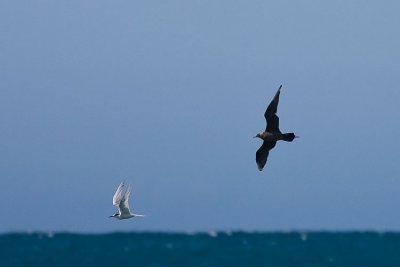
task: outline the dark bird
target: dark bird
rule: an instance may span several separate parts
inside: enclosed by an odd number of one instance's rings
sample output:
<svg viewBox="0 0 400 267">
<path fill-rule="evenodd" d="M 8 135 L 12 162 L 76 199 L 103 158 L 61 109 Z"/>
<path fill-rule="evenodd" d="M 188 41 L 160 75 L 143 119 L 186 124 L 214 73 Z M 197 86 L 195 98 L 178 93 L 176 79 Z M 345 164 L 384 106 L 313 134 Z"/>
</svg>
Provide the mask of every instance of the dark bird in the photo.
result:
<svg viewBox="0 0 400 267">
<path fill-rule="evenodd" d="M 278 89 L 273 99 L 264 114 L 266 121 L 267 125 L 265 131 L 257 134 L 254 138 L 258 137 L 262 139 L 263 143 L 256 153 L 256 162 L 259 170 L 262 171 L 267 161 L 268 156 L 270 150 L 274 148 L 278 140 L 283 140 L 288 142 L 292 142 L 297 136 L 292 132 L 288 133 L 281 133 L 279 126 L 279 118 L 276 114 L 279 100 L 280 92 L 282 84 Z"/>
</svg>

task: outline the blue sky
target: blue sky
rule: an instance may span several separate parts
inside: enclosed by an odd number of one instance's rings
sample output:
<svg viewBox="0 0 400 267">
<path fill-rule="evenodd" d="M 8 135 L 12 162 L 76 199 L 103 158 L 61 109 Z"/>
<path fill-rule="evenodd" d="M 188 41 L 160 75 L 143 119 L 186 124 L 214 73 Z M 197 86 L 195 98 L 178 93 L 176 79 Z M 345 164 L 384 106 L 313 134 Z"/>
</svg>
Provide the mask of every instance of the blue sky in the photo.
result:
<svg viewBox="0 0 400 267">
<path fill-rule="evenodd" d="M 288 230 L 292 229 L 333 230 L 369 229 L 382 230 L 400 230 L 400 216 L 397 212 L 400 201 L 399 134 L 400 33 L 399 2 L 362 1 L 274 1 L 173 1 L 0 1 L 0 74 L 0 210 L 3 215 L 0 224 L 0 232 L 27 230 L 86 231 L 135 231 L 144 230 L 191 231 L 221 229 L 240 230 Z M 255 152 L 262 143 L 252 137 L 265 127 L 263 112 L 281 83 L 283 87 L 278 111 L 282 131 L 292 131 L 301 137 L 292 143 L 279 143 L 271 153 L 265 171 L 258 172 L 255 162 Z M 148 215 L 145 219 L 116 221 L 106 217 L 115 212 L 110 199 L 121 179 L 129 180 L 134 186 L 131 204 L 134 210 Z"/>
</svg>

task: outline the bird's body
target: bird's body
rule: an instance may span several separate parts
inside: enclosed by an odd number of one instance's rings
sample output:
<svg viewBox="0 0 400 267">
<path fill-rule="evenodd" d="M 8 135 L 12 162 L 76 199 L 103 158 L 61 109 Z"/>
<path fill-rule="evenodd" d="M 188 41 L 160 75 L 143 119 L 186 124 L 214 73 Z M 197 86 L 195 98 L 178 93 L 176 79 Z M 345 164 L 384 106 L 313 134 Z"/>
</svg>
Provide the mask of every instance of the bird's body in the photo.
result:
<svg viewBox="0 0 400 267">
<path fill-rule="evenodd" d="M 109 217 L 113 217 L 120 220 L 124 219 L 128 219 L 134 217 L 142 217 L 145 215 L 135 214 L 130 212 L 129 203 L 129 198 L 131 191 L 131 186 L 128 187 L 128 188 L 123 195 L 124 183 L 125 182 L 121 182 L 116 191 L 113 197 L 113 205 L 117 207 L 119 212 Z"/>
<path fill-rule="evenodd" d="M 260 133 L 260 138 L 265 141 L 276 141 L 284 139 L 282 133 L 278 132 L 264 132 Z"/>
<path fill-rule="evenodd" d="M 128 219 L 134 217 L 136 217 L 132 214 L 116 214 L 111 217 L 115 217 L 115 218 L 120 220 L 124 219 Z"/>
<path fill-rule="evenodd" d="M 282 85 L 281 85 L 275 95 L 264 114 L 267 123 L 266 130 L 257 134 L 255 137 L 257 137 L 263 140 L 263 143 L 256 153 L 256 160 L 258 168 L 261 171 L 264 167 L 267 161 L 268 156 L 271 149 L 275 147 L 277 141 L 282 140 L 292 142 L 296 136 L 294 133 L 282 133 L 279 128 L 279 118 L 276 114 L 279 101 L 280 92 Z"/>
</svg>

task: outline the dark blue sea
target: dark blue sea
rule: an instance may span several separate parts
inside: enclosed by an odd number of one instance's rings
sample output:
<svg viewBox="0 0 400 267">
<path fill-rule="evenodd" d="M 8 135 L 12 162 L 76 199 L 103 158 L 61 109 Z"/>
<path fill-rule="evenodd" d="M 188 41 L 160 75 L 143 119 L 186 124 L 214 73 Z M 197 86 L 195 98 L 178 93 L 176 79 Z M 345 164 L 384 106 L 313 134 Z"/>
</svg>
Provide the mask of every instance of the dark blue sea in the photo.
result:
<svg viewBox="0 0 400 267">
<path fill-rule="evenodd" d="M 0 234 L 0 266 L 8 267 L 21 266 L 36 266 L 40 267 L 55 266 L 71 266 L 75 267 L 86 266 L 138 266 L 142 267 L 195 266 L 265 266 L 278 267 L 301 266 L 358 266 L 363 267 L 400 266 L 400 233 L 352 232 L 305 232 L 271 233 L 219 232 L 192 234 L 158 233 L 122 233 L 100 234 L 39 233 Z"/>
</svg>

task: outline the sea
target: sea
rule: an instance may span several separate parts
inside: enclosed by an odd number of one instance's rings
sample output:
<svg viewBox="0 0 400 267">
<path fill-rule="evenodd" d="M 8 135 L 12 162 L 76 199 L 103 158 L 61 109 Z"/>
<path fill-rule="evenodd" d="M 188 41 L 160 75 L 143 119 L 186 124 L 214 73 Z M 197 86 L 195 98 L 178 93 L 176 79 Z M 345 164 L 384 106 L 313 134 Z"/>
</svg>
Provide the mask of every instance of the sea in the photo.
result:
<svg viewBox="0 0 400 267">
<path fill-rule="evenodd" d="M 198 266 L 262 266 L 279 267 L 300 266 L 315 267 L 319 266 L 360 267 L 400 266 L 400 233 L 384 232 L 259 232 L 211 232 L 203 233 L 149 233 L 145 232 L 94 234 L 55 233 L 51 232 L 15 233 L 0 234 L 0 267 L 33 266 L 41 267 L 54 266 L 60 267 L 67 266 L 77 267 L 86 266 L 100 267 L 105 266 L 118 266 L 122 267 L 135 266 L 141 267 Z"/>
</svg>

